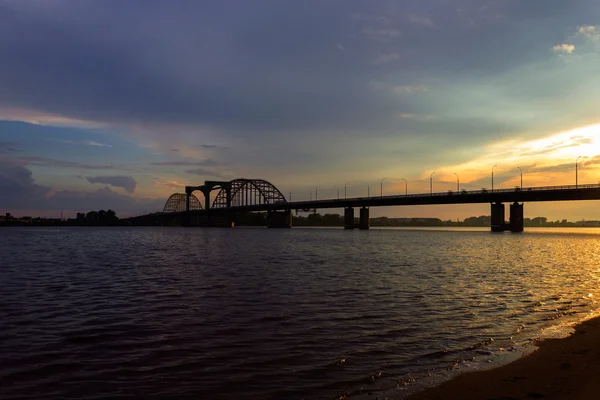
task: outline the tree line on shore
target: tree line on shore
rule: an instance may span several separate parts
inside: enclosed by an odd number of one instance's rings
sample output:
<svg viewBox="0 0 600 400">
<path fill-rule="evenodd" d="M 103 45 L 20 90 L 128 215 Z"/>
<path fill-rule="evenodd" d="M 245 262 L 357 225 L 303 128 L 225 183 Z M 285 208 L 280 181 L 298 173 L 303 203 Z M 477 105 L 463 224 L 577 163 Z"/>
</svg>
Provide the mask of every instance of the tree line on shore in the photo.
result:
<svg viewBox="0 0 600 400">
<path fill-rule="evenodd" d="M 376 217 L 370 218 L 370 224 L 373 228 L 378 226 L 382 227 L 441 226 L 458 227 L 462 226 L 467 227 L 491 227 L 491 216 L 487 215 L 469 217 L 463 220 L 443 220 L 439 218 L 402 218 Z M 322 215 L 318 213 L 312 213 L 305 216 L 301 215 L 293 215 L 292 226 L 344 226 L 344 215 L 328 213 Z M 600 221 L 586 221 L 570 222 L 565 219 L 561 220 L 551 221 L 544 217 L 536 217 L 534 218 L 524 218 L 524 226 L 531 227 L 557 227 L 600 226 Z M 266 224 L 266 213 L 253 213 L 239 220 L 238 225 L 263 226 Z M 355 217 L 355 222 L 358 223 L 359 219 Z"/>
<path fill-rule="evenodd" d="M 118 217 L 115 211 L 110 209 L 106 210 L 90 211 L 86 213 L 77 213 L 76 218 L 65 219 L 59 218 L 46 218 L 25 216 L 18 218 L 12 216 L 8 213 L 0 217 L 0 225 L 11 226 L 17 225 L 40 226 L 110 226 L 129 225 L 127 221 Z"/>
<path fill-rule="evenodd" d="M 106 210 L 90 211 L 86 213 L 77 213 L 77 217 L 73 219 L 61 219 L 22 217 L 17 219 L 9 214 L 0 216 L 0 225 L 41 225 L 96 226 L 150 225 L 154 225 L 156 223 L 138 223 L 136 218 L 120 219 L 114 210 Z M 420 226 L 429 227 L 441 226 L 454 227 L 491 227 L 491 217 L 487 215 L 469 217 L 463 220 L 443 220 L 439 218 L 404 218 L 374 217 L 370 219 L 370 226 L 375 227 L 416 227 Z M 292 226 L 344 226 L 344 216 L 336 213 L 327 213 L 322 215 L 318 213 L 311 213 L 307 215 L 292 215 Z M 524 218 L 524 227 L 576 227 L 585 226 L 600 227 L 600 221 L 582 221 L 572 222 L 565 219 L 552 221 L 544 217 L 537 217 L 533 218 Z M 235 218 L 235 224 L 241 226 L 266 226 L 267 213 L 252 213 L 238 214 Z M 355 218 L 357 224 L 359 219 Z"/>
</svg>

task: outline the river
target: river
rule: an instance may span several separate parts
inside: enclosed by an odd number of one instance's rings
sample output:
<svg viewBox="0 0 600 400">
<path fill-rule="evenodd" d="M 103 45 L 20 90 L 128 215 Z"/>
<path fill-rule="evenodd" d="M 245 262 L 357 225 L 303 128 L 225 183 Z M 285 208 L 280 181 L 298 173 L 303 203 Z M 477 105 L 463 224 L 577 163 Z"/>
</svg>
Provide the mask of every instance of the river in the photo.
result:
<svg viewBox="0 0 600 400">
<path fill-rule="evenodd" d="M 456 373 L 501 364 L 531 348 L 530 339 L 561 333 L 566 325 L 597 313 L 600 293 L 600 229 L 526 229 L 525 234 L 495 234 L 479 229 L 373 229 L 369 231 L 345 231 L 341 229 L 183 228 L 8 228 L 0 229 L 0 391 L 1 399 L 38 398 L 72 399 L 121 397 L 219 399 L 268 399 L 401 398 L 413 390 L 442 381 Z"/>
</svg>

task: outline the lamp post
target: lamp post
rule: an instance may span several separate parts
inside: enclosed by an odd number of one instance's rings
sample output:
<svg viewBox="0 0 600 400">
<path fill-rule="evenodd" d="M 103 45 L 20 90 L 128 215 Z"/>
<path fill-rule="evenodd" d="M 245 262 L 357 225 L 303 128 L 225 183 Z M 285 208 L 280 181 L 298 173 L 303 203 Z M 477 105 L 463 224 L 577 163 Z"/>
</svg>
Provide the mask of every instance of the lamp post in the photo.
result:
<svg viewBox="0 0 600 400">
<path fill-rule="evenodd" d="M 432 182 L 433 182 L 432 180 L 433 176 L 435 173 L 434 171 L 430 176 L 430 195 L 432 195 Z"/>
<path fill-rule="evenodd" d="M 346 182 L 344 186 L 344 196 L 345 200 L 347 198 L 346 193 L 347 195 L 347 185 L 352 182 Z"/>
<path fill-rule="evenodd" d="M 576 190 L 578 187 L 578 162 L 581 157 L 582 159 L 582 156 L 579 156 L 576 160 L 575 167 L 576 165 Z"/>
<path fill-rule="evenodd" d="M 317 186 L 315 189 L 315 201 L 319 200 L 318 199 L 318 188 L 320 188 L 320 186 Z"/>
<path fill-rule="evenodd" d="M 454 173 L 455 176 L 456 174 L 457 180 L 457 194 L 460 190 L 460 186 L 459 177 L 457 173 Z"/>
<path fill-rule="evenodd" d="M 370 197 L 370 184 L 368 183 L 364 183 L 367 185 L 368 189 L 368 196 L 366 197 Z"/>
<path fill-rule="evenodd" d="M 337 190 L 337 198 L 339 201 L 339 188 L 337 186 L 333 187 Z"/>
<path fill-rule="evenodd" d="M 407 188 L 407 182 L 405 178 L 401 178 L 405 183 L 405 194 L 406 196 L 408 191 Z"/>
<path fill-rule="evenodd" d="M 492 167 L 492 188 L 491 190 L 493 194 L 494 188 L 494 168 L 498 167 L 496 166 L 498 165 L 494 165 L 494 167 Z"/>
<path fill-rule="evenodd" d="M 383 181 L 388 178 L 382 178 L 380 182 L 380 197 L 383 197 Z"/>
<path fill-rule="evenodd" d="M 521 166 L 517 166 L 518 170 L 519 168 L 520 174 L 520 188 L 522 191 L 523 185 L 523 173 L 521 168 L 519 167 Z"/>
</svg>

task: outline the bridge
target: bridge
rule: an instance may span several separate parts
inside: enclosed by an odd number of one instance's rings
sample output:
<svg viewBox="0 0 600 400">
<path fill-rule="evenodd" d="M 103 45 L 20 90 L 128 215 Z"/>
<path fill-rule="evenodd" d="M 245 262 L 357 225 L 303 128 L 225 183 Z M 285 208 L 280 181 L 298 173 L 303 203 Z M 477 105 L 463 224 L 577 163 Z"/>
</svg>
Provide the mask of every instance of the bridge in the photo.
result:
<svg viewBox="0 0 600 400">
<path fill-rule="evenodd" d="M 193 219 L 205 221 L 200 224 L 210 224 L 211 218 L 228 221 L 224 225 L 232 226 L 236 214 L 252 212 L 267 212 L 267 226 L 290 228 L 292 224 L 292 210 L 309 211 L 319 209 L 344 208 L 344 229 L 369 229 L 369 207 L 392 206 L 426 205 L 476 204 L 487 203 L 491 204 L 491 231 L 498 232 L 509 230 L 513 232 L 523 232 L 523 208 L 525 202 L 569 201 L 600 200 L 600 184 L 575 185 L 486 190 L 434 192 L 427 193 L 313 200 L 291 202 L 270 182 L 260 179 L 246 179 L 242 178 L 229 181 L 207 181 L 202 186 L 185 186 L 185 193 L 178 193 L 171 196 L 165 205 L 163 212 L 170 215 L 182 217 L 188 225 Z M 204 194 L 204 205 L 192 194 L 198 190 Z M 508 224 L 506 220 L 505 203 L 510 203 Z M 355 223 L 354 208 L 359 208 L 359 222 Z M 211 192 L 219 191 L 211 204 Z"/>
</svg>

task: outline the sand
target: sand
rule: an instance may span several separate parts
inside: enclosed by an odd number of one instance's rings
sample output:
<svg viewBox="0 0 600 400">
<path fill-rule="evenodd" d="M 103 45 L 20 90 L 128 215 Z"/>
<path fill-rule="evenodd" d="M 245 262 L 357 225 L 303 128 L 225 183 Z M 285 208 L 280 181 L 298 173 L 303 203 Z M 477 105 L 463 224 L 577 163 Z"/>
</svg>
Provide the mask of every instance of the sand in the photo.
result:
<svg viewBox="0 0 600 400">
<path fill-rule="evenodd" d="M 475 399 L 479 400 L 552 399 L 567 399 L 571 400 L 584 399 L 600 399 L 600 317 L 583 322 L 576 326 L 574 334 L 562 339 L 549 339 L 538 343 L 539 349 L 532 353 L 507 365 L 494 369 L 463 374 L 437 387 L 431 388 L 408 397 L 409 400 L 446 400 L 459 399 L 464 400 Z"/>
</svg>

